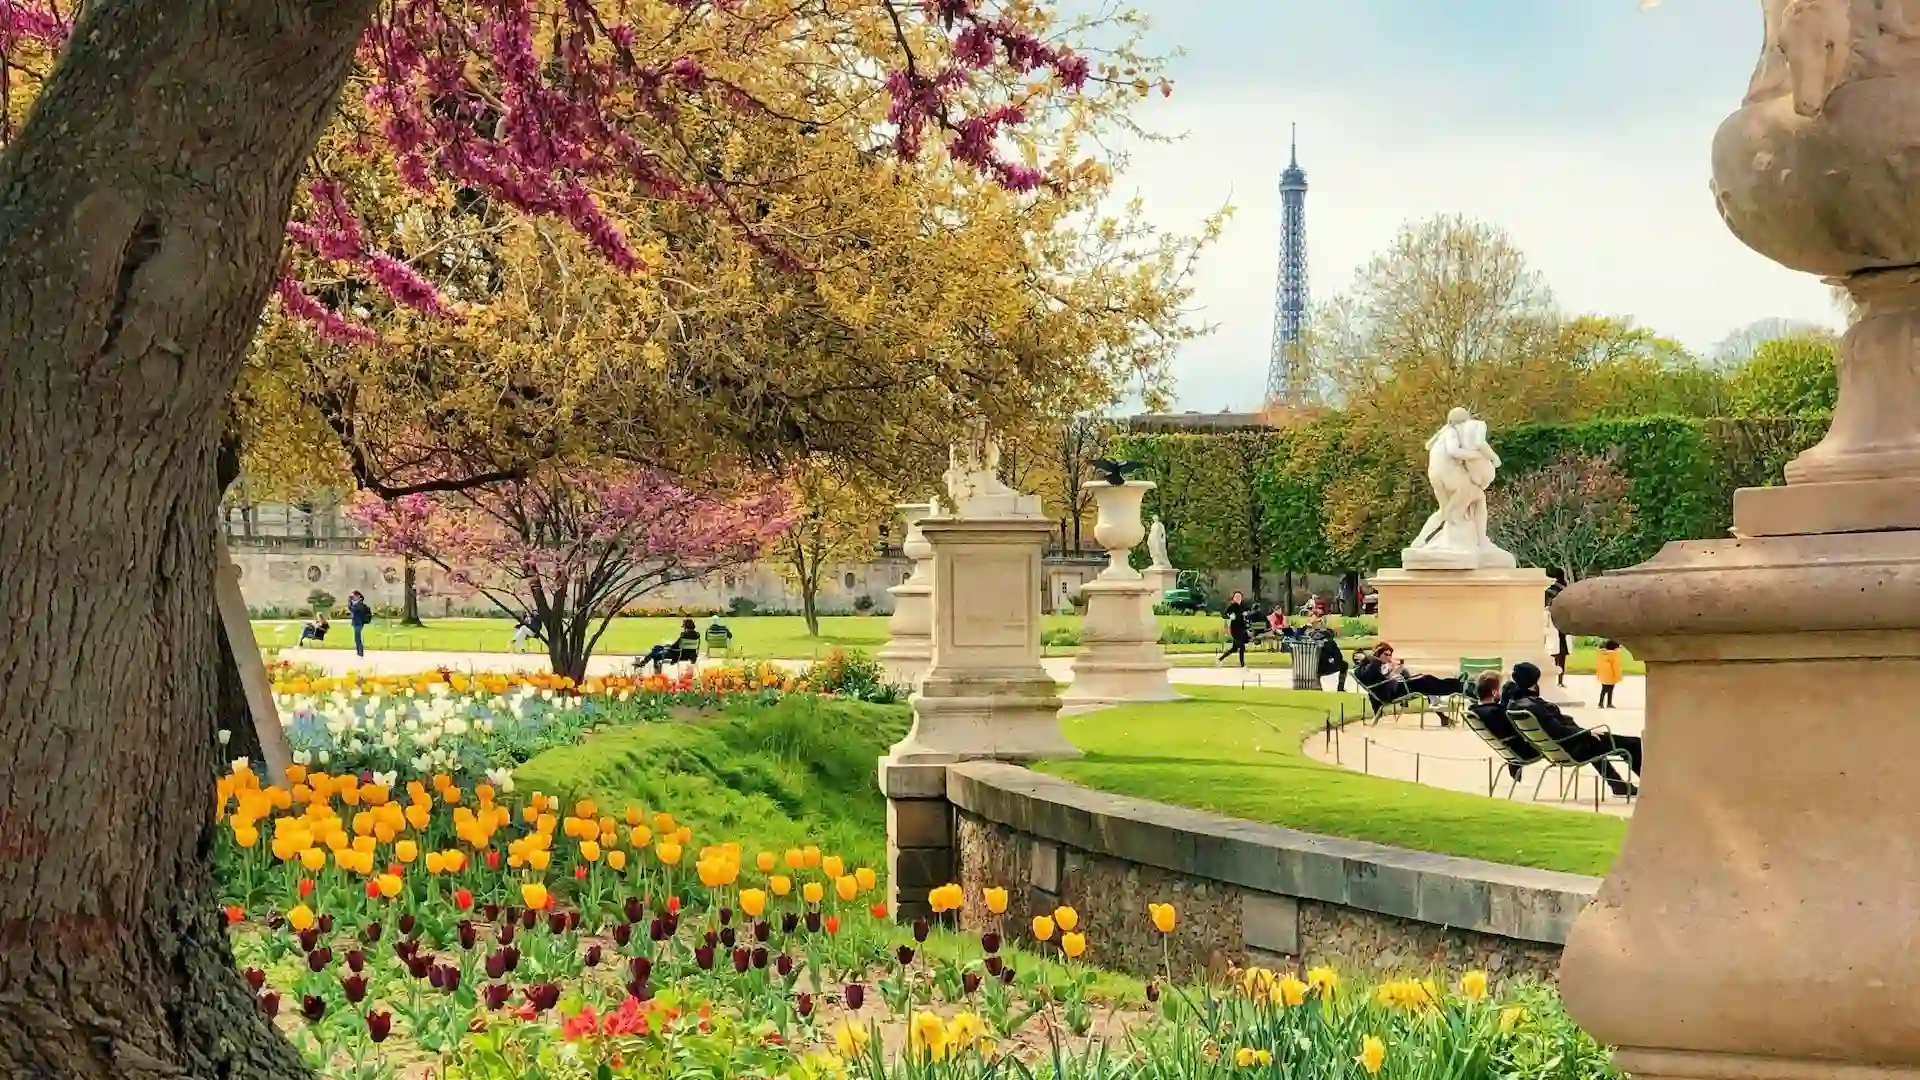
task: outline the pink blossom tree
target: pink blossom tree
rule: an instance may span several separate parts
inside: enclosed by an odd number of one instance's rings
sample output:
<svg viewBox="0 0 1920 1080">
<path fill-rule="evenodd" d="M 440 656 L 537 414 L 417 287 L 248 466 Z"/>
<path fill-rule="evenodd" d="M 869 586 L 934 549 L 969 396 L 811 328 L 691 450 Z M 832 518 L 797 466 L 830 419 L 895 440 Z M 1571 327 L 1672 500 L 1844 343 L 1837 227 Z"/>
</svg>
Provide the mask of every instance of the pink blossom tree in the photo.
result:
<svg viewBox="0 0 1920 1080">
<path fill-rule="evenodd" d="M 739 495 L 685 484 L 655 470 L 552 469 L 527 479 L 449 493 L 412 495 L 389 501 L 363 494 L 351 509 L 381 551 L 439 565 L 455 587 L 483 597 L 515 621 L 531 619 L 557 673 L 583 680 L 588 660 L 612 620 L 646 594 L 675 583 L 697 579 L 760 558 L 789 525 L 793 512 L 783 486 L 769 484 L 755 494 Z"/>
</svg>

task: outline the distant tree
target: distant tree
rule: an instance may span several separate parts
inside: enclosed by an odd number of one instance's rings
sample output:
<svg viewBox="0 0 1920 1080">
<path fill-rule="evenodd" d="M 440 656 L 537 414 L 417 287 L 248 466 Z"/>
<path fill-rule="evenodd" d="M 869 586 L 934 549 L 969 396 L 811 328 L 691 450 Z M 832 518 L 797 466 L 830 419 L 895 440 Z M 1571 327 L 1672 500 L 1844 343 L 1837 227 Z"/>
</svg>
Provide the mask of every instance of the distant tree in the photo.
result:
<svg viewBox="0 0 1920 1080">
<path fill-rule="evenodd" d="M 802 598 L 802 612 L 809 636 L 820 636 L 818 598 L 825 572 L 830 566 L 870 560 L 892 512 L 889 500 L 854 485 L 820 463 L 805 467 L 789 484 L 793 507 L 770 552 L 778 561 L 784 575 L 794 582 Z"/>
<path fill-rule="evenodd" d="M 1489 525 L 1492 538 L 1525 564 L 1563 572 L 1570 583 L 1630 562 L 1637 529 L 1637 510 L 1631 498 L 1631 483 L 1617 463 L 1617 453 L 1604 456 L 1570 455 L 1497 486 L 1490 495 Z"/>
<path fill-rule="evenodd" d="M 1766 342 L 1782 338 L 1809 335 L 1831 334 L 1830 328 L 1805 320 L 1770 317 L 1758 320 L 1734 331 L 1708 351 L 1706 359 L 1711 365 L 1724 369 L 1738 368 L 1752 358 L 1760 346 Z"/>
<path fill-rule="evenodd" d="M 676 582 L 696 579 L 760 558 L 790 522 L 789 494 L 776 483 L 748 495 L 691 487 L 655 471 L 547 468 L 528 479 L 453 492 L 403 496 L 392 510 L 370 495 L 356 501 L 354 511 L 379 551 L 426 560 L 442 568 L 455 586 L 483 596 L 515 621 L 531 617 L 546 644 L 554 672 L 579 680 L 585 678 L 587 662 L 612 619 L 645 594 Z"/>
<path fill-rule="evenodd" d="M 1077 550 L 1081 547 L 1084 520 L 1093 506 L 1093 497 L 1081 487 L 1091 475 L 1092 462 L 1102 457 L 1112 432 L 1112 424 L 1105 419 L 1094 415 L 1073 416 L 1055 427 L 1049 440 L 1053 458 L 1048 469 L 1046 498 L 1054 504 L 1060 515 L 1061 543 L 1063 550 Z"/>
<path fill-rule="evenodd" d="M 1751 359 L 1733 373 L 1730 383 L 1731 410 L 1735 416 L 1789 417 L 1831 412 L 1837 399 L 1837 343 L 1831 334 L 1807 334 L 1770 340 L 1758 346 Z"/>
</svg>

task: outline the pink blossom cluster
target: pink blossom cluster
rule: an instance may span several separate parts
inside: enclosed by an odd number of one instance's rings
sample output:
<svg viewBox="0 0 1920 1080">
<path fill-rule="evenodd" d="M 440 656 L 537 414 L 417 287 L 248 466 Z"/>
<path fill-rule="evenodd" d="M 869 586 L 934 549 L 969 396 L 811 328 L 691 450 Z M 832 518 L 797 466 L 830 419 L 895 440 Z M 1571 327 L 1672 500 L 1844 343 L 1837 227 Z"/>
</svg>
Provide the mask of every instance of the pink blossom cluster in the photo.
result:
<svg viewBox="0 0 1920 1080">
<path fill-rule="evenodd" d="M 0 53 L 4 53 L 23 43 L 31 43 L 49 47 L 56 46 L 65 40 L 71 29 L 70 21 L 62 16 L 50 0 L 0 0 Z"/>
</svg>

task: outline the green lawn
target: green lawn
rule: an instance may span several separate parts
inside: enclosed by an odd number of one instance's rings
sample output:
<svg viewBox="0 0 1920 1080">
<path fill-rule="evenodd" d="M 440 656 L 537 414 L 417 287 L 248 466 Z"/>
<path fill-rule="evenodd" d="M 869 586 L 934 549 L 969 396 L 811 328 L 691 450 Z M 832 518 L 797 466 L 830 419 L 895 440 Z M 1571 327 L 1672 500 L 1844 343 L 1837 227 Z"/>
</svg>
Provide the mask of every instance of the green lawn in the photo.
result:
<svg viewBox="0 0 1920 1080">
<path fill-rule="evenodd" d="M 1627 826 L 1616 817 L 1511 802 L 1364 775 L 1313 761 L 1302 754 L 1301 745 L 1343 701 L 1351 712 L 1354 697 L 1325 693 L 1182 686 L 1190 700 L 1166 704 L 1128 706 L 1065 718 L 1066 735 L 1088 755 L 1080 761 L 1043 763 L 1040 770 L 1096 788 L 1324 834 L 1517 865 L 1595 875 L 1608 872 Z"/>
</svg>

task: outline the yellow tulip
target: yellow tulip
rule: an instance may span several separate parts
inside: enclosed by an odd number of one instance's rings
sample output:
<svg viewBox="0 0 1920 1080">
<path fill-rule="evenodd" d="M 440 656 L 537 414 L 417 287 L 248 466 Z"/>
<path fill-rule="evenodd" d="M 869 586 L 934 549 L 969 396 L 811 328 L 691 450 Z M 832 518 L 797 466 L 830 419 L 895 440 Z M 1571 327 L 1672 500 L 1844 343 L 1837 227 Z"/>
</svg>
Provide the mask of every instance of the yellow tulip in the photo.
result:
<svg viewBox="0 0 1920 1080">
<path fill-rule="evenodd" d="M 582 859 L 590 863 L 597 862 L 601 855 L 601 849 L 599 843 L 593 840 L 582 840 L 579 846 L 579 854 Z"/>
<path fill-rule="evenodd" d="M 783 860 L 786 867 L 791 870 L 805 869 L 805 855 L 799 848 L 790 848 L 784 853 Z"/>
<path fill-rule="evenodd" d="M 1371 1075 L 1377 1075 L 1383 1065 L 1386 1051 L 1385 1043 L 1378 1036 L 1368 1035 L 1363 1040 L 1361 1052 L 1355 1060 Z"/>
<path fill-rule="evenodd" d="M 424 865 L 429 875 L 438 875 L 444 873 L 447 869 L 444 856 L 439 851 L 429 851 Z"/>
<path fill-rule="evenodd" d="M 1076 930 L 1078 923 L 1078 914 L 1072 907 L 1066 906 L 1057 907 L 1053 915 L 1054 921 L 1063 932 Z"/>
<path fill-rule="evenodd" d="M 574 812 L 577 817 L 584 819 L 595 819 L 599 816 L 597 804 L 591 800 L 581 800 L 576 803 Z"/>
<path fill-rule="evenodd" d="M 1339 981 L 1338 975 L 1333 968 L 1324 966 L 1310 969 L 1307 974 L 1307 982 L 1309 987 L 1324 994 L 1330 993 L 1336 988 Z"/>
<path fill-rule="evenodd" d="M 767 895 L 764 891 L 756 889 L 744 889 L 739 896 L 739 903 L 741 911 L 749 918 L 758 919 L 765 912 L 767 901 Z"/>
<path fill-rule="evenodd" d="M 851 1058 L 858 1056 L 870 1040 L 871 1033 L 868 1028 L 850 1023 L 842 1023 L 834 1029 L 833 1036 L 836 1047 L 842 1057 Z"/>
<path fill-rule="evenodd" d="M 676 826 L 674 817 L 670 814 L 662 812 L 654 814 L 653 825 L 655 831 L 665 834 L 673 832 Z"/>
<path fill-rule="evenodd" d="M 770 873 L 776 865 L 776 859 L 772 852 L 762 851 L 756 856 L 756 867 L 762 873 Z"/>
<path fill-rule="evenodd" d="M 773 875 L 769 881 L 769 885 L 774 895 L 780 897 L 786 897 L 791 892 L 791 879 L 783 875 Z"/>
<path fill-rule="evenodd" d="M 1151 920 L 1155 928 L 1163 934 L 1170 934 L 1174 931 L 1176 924 L 1176 911 L 1172 904 L 1150 904 L 1149 909 Z"/>
<path fill-rule="evenodd" d="M 551 852 L 544 849 L 530 850 L 526 857 L 529 868 L 539 871 L 544 871 L 549 867 L 551 860 Z"/>
<path fill-rule="evenodd" d="M 324 868 L 326 860 L 325 852 L 321 848 L 310 847 L 300 853 L 299 857 L 303 867 L 309 871 L 318 872 Z"/>
<path fill-rule="evenodd" d="M 823 857 L 821 864 L 822 873 L 829 879 L 837 879 L 845 875 L 845 867 L 843 858 L 837 855 Z"/>
<path fill-rule="evenodd" d="M 629 833 L 629 843 L 636 851 L 650 846 L 652 841 L 652 831 L 644 825 L 633 827 Z"/>
<path fill-rule="evenodd" d="M 396 860 L 404 864 L 410 864 L 418 857 L 419 851 L 418 845 L 413 839 L 399 840 L 394 846 L 394 855 Z"/>
<path fill-rule="evenodd" d="M 542 883 L 524 883 L 521 888 L 522 899 L 526 907 L 533 910 L 544 910 L 551 900 L 548 891 Z"/>
<path fill-rule="evenodd" d="M 1461 987 L 1463 995 L 1472 1001 L 1479 1001 L 1487 996 L 1488 988 L 1488 977 L 1485 972 L 1477 971 L 1468 971 L 1462 976 Z"/>
<path fill-rule="evenodd" d="M 1296 1007 L 1304 1003 L 1308 988 L 1306 983 L 1289 973 L 1276 983 L 1272 992 L 1273 999 L 1284 1006 Z"/>
<path fill-rule="evenodd" d="M 816 868 L 820 867 L 822 860 L 821 852 L 816 845 L 807 845 L 802 850 L 806 868 Z"/>
<path fill-rule="evenodd" d="M 630 827 L 638 827 L 643 823 L 644 819 L 643 813 L 637 808 L 629 805 L 625 810 L 625 816 L 626 824 Z"/>
<path fill-rule="evenodd" d="M 1528 1017 L 1524 1007 L 1512 1006 L 1503 1009 L 1500 1014 L 1499 1021 L 1499 1031 L 1503 1034 L 1510 1034 Z"/>
<path fill-rule="evenodd" d="M 288 911 L 286 917 L 288 924 L 296 931 L 303 932 L 312 928 L 317 923 L 317 918 L 311 909 L 304 904 L 300 904 Z"/>
<path fill-rule="evenodd" d="M 384 821 L 374 822 L 372 829 L 372 833 L 376 841 L 380 843 L 393 843 L 398 833 L 398 828 Z"/>
<path fill-rule="evenodd" d="M 856 880 L 851 876 L 842 876 L 836 879 L 836 894 L 841 901 L 852 901 L 857 897 L 860 891 Z"/>
<path fill-rule="evenodd" d="M 391 874 L 382 874 L 376 880 L 376 885 L 381 895 L 386 898 L 391 899 L 399 895 L 402 890 L 402 881 L 399 876 Z"/>
<path fill-rule="evenodd" d="M 1248 1047 L 1241 1047 L 1235 1053 L 1235 1065 L 1240 1068 L 1249 1068 L 1253 1067 L 1257 1059 L 1255 1051 Z"/>
<path fill-rule="evenodd" d="M 455 849 L 450 849 L 442 852 L 445 869 L 450 873 L 456 873 L 465 869 L 467 865 L 467 857 L 465 852 Z"/>
<path fill-rule="evenodd" d="M 1044 942 L 1051 940 L 1055 931 L 1055 921 L 1047 916 L 1035 916 L 1032 921 L 1032 934 L 1037 941 Z"/>
<path fill-rule="evenodd" d="M 246 826 L 237 826 L 234 830 L 234 837 L 237 844 L 244 848 L 252 848 L 259 842 L 259 833 L 256 827 L 248 825 Z"/>
<path fill-rule="evenodd" d="M 877 883 L 877 877 L 873 868 L 861 867 L 854 870 L 854 876 L 857 884 L 862 891 L 869 891 L 875 888 Z"/>
<path fill-rule="evenodd" d="M 1087 947 L 1084 935 L 1072 932 L 1064 932 L 1061 937 L 1061 948 L 1064 954 L 1070 959 L 1076 959 L 1083 955 Z"/>
<path fill-rule="evenodd" d="M 623 871 L 627 863 L 627 853 L 622 850 L 617 849 L 606 852 L 606 862 L 608 867 L 615 871 Z"/>
<path fill-rule="evenodd" d="M 910 1045 L 913 1051 L 933 1061 L 944 1060 L 948 1049 L 946 1025 L 938 1015 L 928 1012 L 921 1012 L 914 1016 L 910 1025 Z"/>
<path fill-rule="evenodd" d="M 352 849 L 357 852 L 371 855 L 377 847 L 377 841 L 372 837 L 355 837 L 351 843 Z"/>
<path fill-rule="evenodd" d="M 811 905 L 820 903 L 824 896 L 824 889 L 820 883 L 810 881 L 803 885 L 802 895 L 805 902 Z"/>
<path fill-rule="evenodd" d="M 427 806 L 415 802 L 407 807 L 405 813 L 405 818 L 408 824 L 416 831 L 423 831 L 427 829 L 431 820 L 431 815 Z"/>
<path fill-rule="evenodd" d="M 691 843 L 692 837 L 692 830 L 686 826 L 681 826 L 675 832 L 675 837 L 678 842 L 683 845 Z"/>
<path fill-rule="evenodd" d="M 661 863 L 669 866 L 676 865 L 681 861 L 683 850 L 681 844 L 670 841 L 663 841 L 655 849 L 655 854 Z"/>
<path fill-rule="evenodd" d="M 991 887 L 983 890 L 983 900 L 989 913 L 997 916 L 1002 914 L 1006 911 L 1008 904 L 1008 892 L 1005 888 L 997 887 Z"/>
</svg>

